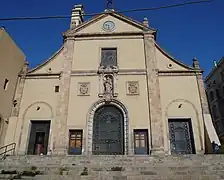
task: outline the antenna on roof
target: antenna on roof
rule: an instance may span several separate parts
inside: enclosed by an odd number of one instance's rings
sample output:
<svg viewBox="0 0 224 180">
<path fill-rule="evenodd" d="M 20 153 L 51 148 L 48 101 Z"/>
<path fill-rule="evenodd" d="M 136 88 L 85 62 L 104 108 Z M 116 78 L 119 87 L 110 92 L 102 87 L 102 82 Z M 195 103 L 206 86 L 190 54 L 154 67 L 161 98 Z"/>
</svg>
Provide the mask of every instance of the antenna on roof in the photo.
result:
<svg viewBox="0 0 224 180">
<path fill-rule="evenodd" d="M 114 11 L 114 4 L 113 0 L 106 0 L 106 10 L 110 10 Z"/>
</svg>

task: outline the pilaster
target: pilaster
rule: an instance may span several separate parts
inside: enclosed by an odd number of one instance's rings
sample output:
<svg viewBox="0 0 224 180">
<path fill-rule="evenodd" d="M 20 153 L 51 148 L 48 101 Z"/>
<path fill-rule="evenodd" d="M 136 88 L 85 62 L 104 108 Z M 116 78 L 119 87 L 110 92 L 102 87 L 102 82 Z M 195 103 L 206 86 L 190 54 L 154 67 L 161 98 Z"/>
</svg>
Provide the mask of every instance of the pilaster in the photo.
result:
<svg viewBox="0 0 224 180">
<path fill-rule="evenodd" d="M 210 114 L 208 102 L 204 86 L 204 83 L 202 73 L 196 73 L 197 80 L 198 84 L 198 88 L 200 96 L 201 103 L 202 109 L 203 114 Z"/>
<path fill-rule="evenodd" d="M 11 114 L 11 116 L 18 117 L 20 108 L 21 101 L 24 87 L 25 83 L 25 80 L 28 69 L 28 62 L 25 62 L 25 63 L 20 72 L 18 77 L 16 89 L 13 102 L 13 106 Z"/>
<path fill-rule="evenodd" d="M 209 108 L 206 92 L 205 91 L 203 77 L 202 72 L 200 68 L 198 60 L 195 57 L 193 60 L 193 67 L 197 70 L 196 73 L 196 77 L 198 88 L 199 94 L 201 105 L 202 111 L 202 115 L 204 122 L 200 127 L 201 131 L 199 133 L 201 144 L 201 151 L 203 154 L 204 150 L 204 143 L 203 139 L 204 133 L 201 133 L 205 130 L 209 131 L 208 130 L 208 128 L 213 129 L 215 128 L 213 127 L 206 127 L 206 129 L 204 128 L 206 124 L 205 120 L 206 121 L 212 121 L 212 120 Z M 219 143 L 218 141 L 217 143 Z M 215 134 L 215 131 L 214 132 Z"/>
<path fill-rule="evenodd" d="M 61 155 L 66 154 L 67 154 L 68 135 L 67 130 L 67 117 L 68 113 L 69 95 L 70 88 L 71 74 L 73 57 L 74 45 L 74 40 L 69 40 L 65 42 L 64 46 L 63 57 L 64 57 L 63 61 L 63 68 L 61 73 L 60 84 L 60 95 L 56 110 L 56 123 L 53 147 L 53 154 Z"/>
<path fill-rule="evenodd" d="M 196 73 L 197 82 L 198 86 L 198 88 L 200 99 L 202 111 L 203 120 L 205 121 L 209 119 L 210 120 L 212 121 L 211 115 L 209 109 L 209 107 L 206 94 L 204 86 L 204 83 L 202 73 Z M 203 137 L 201 137 L 205 134 L 203 133 L 202 135 L 202 131 L 201 129 L 200 135 L 201 147 L 201 151 L 205 152 L 204 151 L 204 144 Z M 200 129 L 205 127 L 203 122 L 202 126 L 201 124 L 200 126 Z M 204 130 L 203 131 L 204 133 Z"/>
<path fill-rule="evenodd" d="M 157 65 L 155 51 L 155 44 L 153 35 L 145 33 L 144 36 L 144 43 L 146 64 L 147 78 L 148 98 L 149 106 L 149 110 L 151 138 L 151 150 L 152 154 L 157 154 L 164 153 L 164 140 L 163 133 L 162 112 L 161 107 L 160 92 L 159 81 Z"/>
<path fill-rule="evenodd" d="M 16 83 L 16 88 L 13 101 L 13 106 L 11 110 L 11 116 L 9 124 L 8 131 L 10 130 L 10 126 L 13 125 L 13 127 L 16 127 L 13 131 L 14 131 L 13 138 L 10 143 L 13 142 L 17 143 L 16 144 L 16 152 L 19 153 L 21 140 L 21 128 L 18 128 L 17 126 L 22 120 L 23 119 L 19 118 L 20 107 L 23 94 L 24 87 L 25 85 L 26 77 L 28 70 L 28 62 L 25 62 L 25 63 L 22 68 L 19 74 L 18 73 L 17 85 Z M 7 141 L 7 138 L 5 138 L 5 141 Z M 15 126 L 14 123 L 18 124 Z M 8 132 L 6 133 L 10 133 L 12 132 Z M 11 122 L 12 121 L 14 122 Z"/>
</svg>

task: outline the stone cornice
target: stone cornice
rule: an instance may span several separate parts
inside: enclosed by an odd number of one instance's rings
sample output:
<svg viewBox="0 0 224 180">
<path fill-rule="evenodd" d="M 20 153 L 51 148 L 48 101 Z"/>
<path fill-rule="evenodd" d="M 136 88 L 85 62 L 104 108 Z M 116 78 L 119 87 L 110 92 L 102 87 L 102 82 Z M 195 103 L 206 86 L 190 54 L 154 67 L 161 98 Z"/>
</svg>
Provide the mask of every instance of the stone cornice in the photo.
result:
<svg viewBox="0 0 224 180">
<path fill-rule="evenodd" d="M 61 73 L 36 73 L 34 74 L 27 74 L 25 77 L 25 79 L 59 79 L 61 75 Z"/>
<path fill-rule="evenodd" d="M 170 55 L 163 49 L 155 42 L 155 45 L 160 52 L 165 56 L 174 62 L 187 69 L 188 70 L 194 70 L 196 69 L 185 64 L 181 61 L 176 59 Z"/>
<path fill-rule="evenodd" d="M 60 76 L 61 74 L 61 72 L 57 72 L 59 73 L 39 73 L 27 74 L 26 77 L 39 76 Z"/>
<path fill-rule="evenodd" d="M 76 33 L 90 25 L 110 15 L 111 16 L 131 25 L 137 28 L 138 28 L 143 31 L 148 31 L 155 35 L 156 31 L 156 30 L 150 27 L 147 27 L 143 25 L 143 24 L 136 21 L 130 18 L 123 15 L 119 14 L 115 12 L 106 12 L 108 13 L 103 13 L 96 16 L 90 19 L 76 27 L 76 28 L 68 30 L 68 31 L 63 33 L 63 37 L 65 38 L 67 37 L 74 36 Z"/>
<path fill-rule="evenodd" d="M 146 75 L 146 70 L 144 69 L 119 69 L 118 71 L 118 75 Z M 96 70 L 75 70 L 77 71 L 72 71 L 71 74 L 71 76 L 94 76 L 98 75 L 98 71 Z"/>
<path fill-rule="evenodd" d="M 48 63 L 56 58 L 56 56 L 57 56 L 61 53 L 64 48 L 64 43 L 61 48 L 56 52 L 48 59 L 36 67 L 32 69 L 31 69 L 27 72 L 29 73 L 27 74 L 32 73 L 39 69 Z"/>
<path fill-rule="evenodd" d="M 37 73 L 33 74 L 27 74 L 25 78 L 28 79 L 55 79 L 60 78 L 61 74 L 62 73 Z M 119 69 L 118 71 L 118 75 L 146 75 L 146 69 Z M 98 70 L 76 70 L 71 72 L 71 76 L 97 76 L 98 74 Z"/>
<path fill-rule="evenodd" d="M 60 79 L 60 77 L 52 76 L 34 76 L 30 77 L 26 77 L 25 79 Z"/>
<path fill-rule="evenodd" d="M 171 71 L 167 70 L 157 70 L 159 76 L 195 76 L 198 74 L 202 74 L 202 71 L 200 70 L 186 70 L 188 71 L 180 70 Z M 60 72 L 58 73 L 43 73 L 27 74 L 25 78 L 28 79 L 55 79 L 60 78 L 61 74 Z M 146 75 L 146 69 L 119 69 L 118 71 L 118 75 Z M 97 76 L 98 74 L 98 70 L 76 70 L 71 72 L 71 76 Z"/>
<path fill-rule="evenodd" d="M 93 37 L 94 36 L 88 37 L 75 37 L 77 38 L 71 37 L 67 38 L 67 40 L 83 41 L 84 40 L 110 40 L 125 39 L 129 39 L 127 40 L 134 39 L 143 39 L 143 36 L 141 35 L 136 35 L 130 36 L 126 35 L 128 36 L 112 36 L 108 37 L 104 36 L 106 37 L 99 36 L 95 36 Z"/>
<path fill-rule="evenodd" d="M 138 69 L 135 69 L 131 70 L 123 70 L 118 72 L 118 75 L 146 75 L 146 70 L 145 69 L 141 69 L 137 70 Z"/>
<path fill-rule="evenodd" d="M 108 33 L 104 32 L 100 33 L 101 32 L 97 33 L 81 33 L 70 35 L 67 36 L 67 39 L 84 38 L 82 37 L 111 37 L 124 36 L 122 37 L 129 36 L 143 36 L 143 32 L 136 32 L 132 31 L 134 32 L 118 32 Z"/>
<path fill-rule="evenodd" d="M 180 70 L 176 71 L 165 71 L 167 70 L 161 71 L 162 70 L 158 71 L 159 76 L 196 76 L 196 74 L 201 73 L 203 73 L 199 70 L 200 71 L 195 70 L 194 72 L 194 70 L 190 71 L 192 70 L 184 71 Z"/>
</svg>

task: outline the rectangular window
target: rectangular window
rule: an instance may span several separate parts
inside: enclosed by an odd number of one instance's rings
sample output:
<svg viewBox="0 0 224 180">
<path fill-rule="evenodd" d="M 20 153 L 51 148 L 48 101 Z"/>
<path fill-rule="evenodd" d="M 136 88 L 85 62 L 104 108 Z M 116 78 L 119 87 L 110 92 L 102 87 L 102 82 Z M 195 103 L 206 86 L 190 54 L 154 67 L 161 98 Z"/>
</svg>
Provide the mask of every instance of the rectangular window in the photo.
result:
<svg viewBox="0 0 224 180">
<path fill-rule="evenodd" d="M 135 154 L 145 154 L 145 155 L 149 154 L 148 141 L 148 130 L 146 129 L 135 129 L 134 132 L 134 144 Z"/>
<path fill-rule="evenodd" d="M 59 92 L 59 86 L 55 86 L 55 92 Z"/>
<path fill-rule="evenodd" d="M 101 51 L 101 63 L 100 65 L 105 67 L 112 66 L 117 66 L 117 48 L 102 48 Z"/>
<path fill-rule="evenodd" d="M 81 155 L 82 153 L 82 142 L 83 130 L 70 130 L 69 133 L 69 152 L 67 153 L 74 155 Z"/>
<path fill-rule="evenodd" d="M 4 84 L 4 88 L 3 86 L 4 90 L 7 90 L 9 81 L 8 79 L 5 79 Z"/>
</svg>

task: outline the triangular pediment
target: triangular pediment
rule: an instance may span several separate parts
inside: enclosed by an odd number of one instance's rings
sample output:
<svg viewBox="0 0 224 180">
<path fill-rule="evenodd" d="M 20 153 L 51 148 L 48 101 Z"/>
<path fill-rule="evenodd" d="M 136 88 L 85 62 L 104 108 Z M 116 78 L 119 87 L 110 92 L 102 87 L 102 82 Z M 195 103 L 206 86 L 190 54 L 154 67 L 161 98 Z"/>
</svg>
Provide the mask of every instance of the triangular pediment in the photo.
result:
<svg viewBox="0 0 224 180">
<path fill-rule="evenodd" d="M 153 29 L 145 26 L 142 24 L 124 16 L 116 13 L 104 13 L 106 14 L 102 14 L 98 15 L 91 19 L 85 22 L 73 29 L 68 30 L 66 33 L 63 34 L 66 36 L 71 36 L 77 34 L 95 34 L 99 33 L 101 34 L 106 33 L 104 34 L 113 33 L 123 33 L 127 32 L 132 33 L 130 32 L 136 33 L 146 31 L 152 32 L 153 33 L 157 31 Z M 105 22 L 112 22 L 114 26 L 112 30 L 105 30 Z"/>
</svg>

